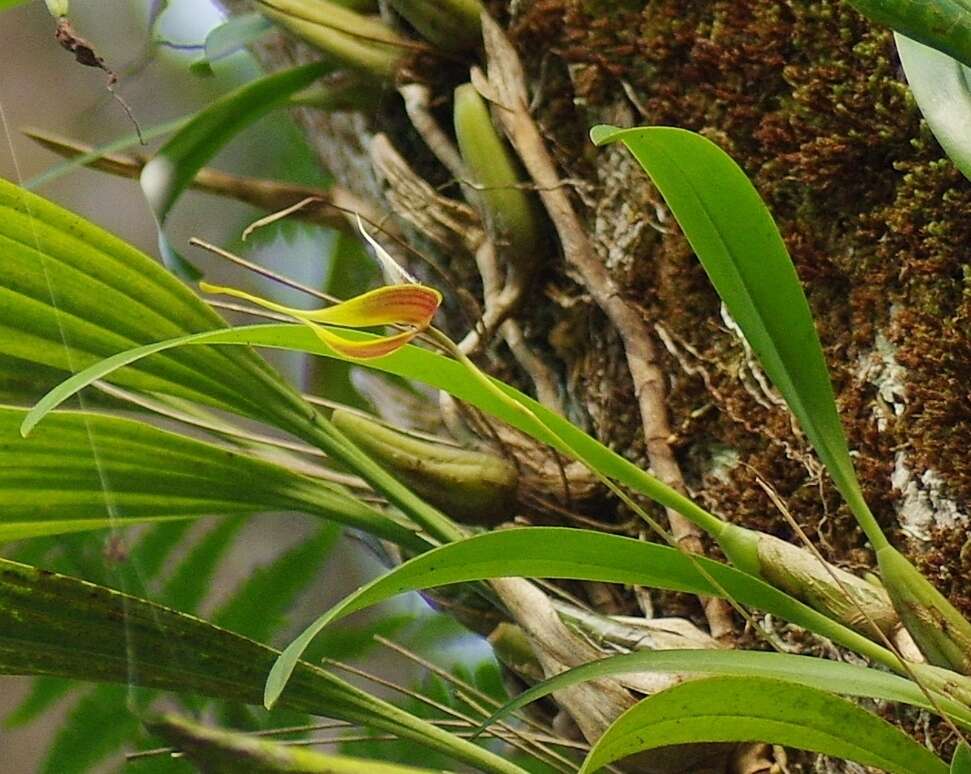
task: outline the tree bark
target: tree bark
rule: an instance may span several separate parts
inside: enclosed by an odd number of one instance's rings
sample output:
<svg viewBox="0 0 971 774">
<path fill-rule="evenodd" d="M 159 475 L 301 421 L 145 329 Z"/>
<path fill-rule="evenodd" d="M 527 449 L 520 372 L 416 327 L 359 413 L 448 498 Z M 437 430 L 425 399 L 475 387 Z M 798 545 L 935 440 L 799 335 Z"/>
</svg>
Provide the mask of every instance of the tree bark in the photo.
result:
<svg viewBox="0 0 971 774">
<path fill-rule="evenodd" d="M 752 179 L 777 220 L 810 300 L 867 500 L 889 535 L 965 614 L 971 614 L 971 552 L 967 529 L 971 503 L 971 268 L 971 186 L 945 157 L 926 127 L 903 79 L 889 31 L 870 24 L 846 4 L 830 0 L 515 0 L 490 3 L 490 10 L 512 41 L 527 70 L 530 110 L 564 185 L 557 194 L 576 212 L 596 266 L 577 265 L 560 230 L 549 226 L 550 241 L 524 305 L 511 315 L 524 344 L 554 378 L 567 414 L 613 448 L 689 492 L 726 519 L 796 540 L 754 478 L 768 480 L 827 559 L 856 573 L 873 567 L 873 557 L 847 509 L 728 317 L 656 190 L 622 147 L 593 148 L 586 135 L 593 123 L 674 125 L 702 132 L 730 153 Z M 393 210 L 368 152 L 375 132 L 382 131 L 415 172 L 450 197 L 462 198 L 453 176 L 424 145 L 393 85 L 387 85 L 375 115 L 298 111 L 298 118 L 322 161 L 342 185 Z M 451 88 L 469 78 L 467 63 L 416 58 L 400 79 L 428 86 L 439 127 L 448 127 Z M 258 51 L 269 69 L 313 57 L 314 53 L 283 35 Z M 494 337 L 484 364 L 522 386 L 534 385 L 529 374 Z M 655 611 L 705 621 L 697 602 L 677 595 L 650 593 Z M 477 277 L 472 255 L 438 250 L 435 257 L 462 282 Z M 661 421 L 645 436 L 644 383 L 663 396 Z M 622 508 L 601 502 L 588 516 L 611 528 L 628 520 Z M 634 613 L 647 605 L 636 593 L 610 593 L 611 612 Z M 468 333 L 452 297 L 448 315 L 457 339 Z M 633 351 L 625 333 L 626 318 L 647 335 Z M 651 445 L 670 447 L 673 471 Z M 416 246 L 434 248 L 411 232 Z"/>
</svg>

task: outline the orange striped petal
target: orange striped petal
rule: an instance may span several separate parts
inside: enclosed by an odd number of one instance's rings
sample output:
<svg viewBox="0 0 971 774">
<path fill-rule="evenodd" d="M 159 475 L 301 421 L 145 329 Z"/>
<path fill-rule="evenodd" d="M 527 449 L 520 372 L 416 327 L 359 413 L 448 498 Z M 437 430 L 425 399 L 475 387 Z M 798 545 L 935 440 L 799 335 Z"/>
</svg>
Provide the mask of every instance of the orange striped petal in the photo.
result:
<svg viewBox="0 0 971 774">
<path fill-rule="evenodd" d="M 417 335 L 418 331 L 408 331 L 384 337 L 362 341 L 356 341 L 352 340 L 316 325 L 310 324 L 318 337 L 338 354 L 349 359 L 364 360 L 379 358 L 392 353 L 408 343 Z"/>
<path fill-rule="evenodd" d="M 357 296 L 334 306 L 310 312 L 304 312 L 296 316 L 316 322 L 323 322 L 351 327 L 365 327 L 387 324 L 408 324 L 425 329 L 431 322 L 442 300 L 441 294 L 433 288 L 415 284 L 384 286 Z"/>
</svg>

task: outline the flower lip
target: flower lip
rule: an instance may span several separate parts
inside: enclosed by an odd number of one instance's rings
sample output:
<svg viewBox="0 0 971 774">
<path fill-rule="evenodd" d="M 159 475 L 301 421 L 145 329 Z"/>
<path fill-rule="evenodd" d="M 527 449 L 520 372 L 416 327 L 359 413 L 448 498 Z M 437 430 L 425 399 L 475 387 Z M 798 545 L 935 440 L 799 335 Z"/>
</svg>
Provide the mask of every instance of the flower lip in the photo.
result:
<svg viewBox="0 0 971 774">
<path fill-rule="evenodd" d="M 201 282 L 200 289 L 207 293 L 227 295 L 245 300 L 267 309 L 286 314 L 311 328 L 321 340 L 341 356 L 353 359 L 366 360 L 385 356 L 404 346 L 429 326 L 443 298 L 437 289 L 417 284 L 406 284 L 383 286 L 330 307 L 310 311 L 284 306 L 238 289 Z M 383 325 L 407 325 L 413 329 L 365 341 L 355 341 L 322 327 L 320 323 L 352 328 L 365 328 Z"/>
</svg>

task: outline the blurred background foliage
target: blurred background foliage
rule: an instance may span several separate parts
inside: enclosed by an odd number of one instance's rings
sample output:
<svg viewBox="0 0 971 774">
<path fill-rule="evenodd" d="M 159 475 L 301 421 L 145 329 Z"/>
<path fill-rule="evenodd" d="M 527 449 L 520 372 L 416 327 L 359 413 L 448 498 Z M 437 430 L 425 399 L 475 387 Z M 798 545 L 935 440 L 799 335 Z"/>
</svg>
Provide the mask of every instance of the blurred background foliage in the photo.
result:
<svg viewBox="0 0 971 774">
<path fill-rule="evenodd" d="M 2 555 L 127 591 L 183 611 L 201 614 L 222 626 L 271 644 L 284 644 L 318 612 L 376 573 L 379 562 L 370 550 L 332 525 L 287 513 L 167 524 L 111 534 L 89 533 L 34 540 L 3 549 Z M 73 0 L 71 20 L 120 76 L 118 88 L 143 131 L 193 112 L 260 73 L 255 61 L 243 51 L 220 60 L 210 70 L 191 66 L 201 57 L 198 47 L 223 18 L 216 5 L 205 0 L 170 0 L 150 33 L 154 0 Z M 40 771 L 55 774 L 124 768 L 133 772 L 188 771 L 190 766 L 159 754 L 125 764 L 123 751 L 152 745 L 136 714 L 174 701 L 155 692 L 112 685 L 90 685 L 52 678 L 28 679 L 0 677 L 0 770 L 14 772 Z M 132 133 L 134 126 L 105 88 L 104 72 L 79 66 L 54 41 L 52 20 L 41 0 L 33 0 L 0 15 L 0 103 L 5 132 L 0 137 L 0 177 L 27 183 L 60 162 L 58 157 L 25 138 L 19 129 L 30 126 L 96 146 Z M 264 213 L 235 201 L 190 191 L 175 208 L 165 227 L 171 242 L 183 249 L 192 235 L 234 251 L 243 257 L 335 295 L 350 296 L 368 287 L 378 276 L 360 245 L 326 228 L 286 219 L 241 242 L 241 229 Z M 374 615 L 337 628 L 315 645 L 311 658 L 355 659 L 361 667 L 424 692 L 446 705 L 460 705 L 448 683 L 387 649 L 375 649 L 373 635 L 385 635 L 455 668 L 462 678 L 495 696 L 503 693 L 497 667 L 448 616 L 433 613 L 416 594 Z M 136 182 L 77 168 L 37 187 L 37 192 L 82 215 L 153 255 L 157 254 L 155 224 Z M 286 112 L 276 110 L 239 135 L 211 164 L 224 171 L 316 186 L 329 182 Z M 348 367 L 333 361 L 313 364 L 297 353 L 271 353 L 270 358 L 296 384 L 323 397 L 365 407 L 368 402 L 354 389 Z M 305 725 L 310 719 L 290 713 L 264 711 L 189 698 L 179 699 L 183 710 L 239 729 Z M 405 743 L 374 740 L 344 745 L 347 751 L 393 753 L 395 761 L 432 766 L 428 753 Z M 238 270 L 196 250 L 191 257 L 214 282 L 240 282 Z M 291 304 L 307 303 L 306 298 L 250 275 L 242 280 L 249 289 Z M 418 701 L 371 685 L 367 686 L 429 718 L 443 715 Z M 165 138 L 160 136 L 140 151 L 153 151 Z M 322 734 L 318 731 L 289 734 L 289 739 Z"/>
</svg>

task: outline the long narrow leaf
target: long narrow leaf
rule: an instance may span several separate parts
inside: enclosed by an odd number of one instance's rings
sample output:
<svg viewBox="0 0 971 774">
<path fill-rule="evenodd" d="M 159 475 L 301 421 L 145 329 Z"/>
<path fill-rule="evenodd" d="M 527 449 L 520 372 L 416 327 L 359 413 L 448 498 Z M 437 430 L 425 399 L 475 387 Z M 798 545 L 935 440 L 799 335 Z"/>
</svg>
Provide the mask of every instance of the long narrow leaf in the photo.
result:
<svg viewBox="0 0 971 774">
<path fill-rule="evenodd" d="M 772 614 L 830 638 L 858 652 L 863 652 L 891 667 L 897 664 L 892 654 L 759 579 L 712 560 L 690 557 L 673 548 L 593 531 L 563 528 L 517 528 L 479 535 L 434 549 L 414 558 L 359 589 L 321 616 L 287 647 L 268 678 L 265 701 L 271 707 L 288 682 L 290 673 L 315 636 L 327 625 L 350 614 L 401 593 L 443 585 L 501 577 L 534 577 L 619 583 L 680 591 L 706 596 L 720 596 L 727 592 L 737 601 Z M 717 589 L 708 578 L 718 583 Z"/>
<path fill-rule="evenodd" d="M 876 699 L 911 705 L 935 712 L 920 688 L 910 680 L 875 669 L 807 656 L 754 651 L 664 650 L 660 651 L 640 651 L 613 656 L 568 670 L 537 684 L 504 705 L 479 727 L 484 728 L 528 704 L 555 692 L 579 683 L 604 677 L 642 672 L 675 673 L 693 678 L 707 675 L 771 677 L 838 694 Z M 957 702 L 938 695 L 936 700 L 951 718 L 971 729 L 971 709 Z"/>
<path fill-rule="evenodd" d="M 806 297 L 777 226 L 751 182 L 735 162 L 713 142 L 693 132 L 669 127 L 651 127 L 623 130 L 598 125 L 590 134 L 598 145 L 620 141 L 625 144 L 661 192 L 713 284 L 774 384 L 778 388 L 876 550 L 887 542 L 863 498 L 837 411 L 831 382 Z"/>
<path fill-rule="evenodd" d="M 928 661 L 971 675 L 971 624 L 887 539 L 865 501 L 849 453 L 822 352 L 807 300 L 775 223 L 755 189 L 738 165 L 714 143 L 695 133 L 668 127 L 652 127 L 624 130 L 601 126 L 591 132 L 598 145 L 621 140 L 657 185 L 718 292 L 813 445 L 875 551 L 883 583 L 898 615 Z M 955 11 L 957 4 L 936 3 Z M 959 11 L 967 22 L 967 9 Z"/>
<path fill-rule="evenodd" d="M 367 759 L 327 755 L 241 734 L 205 727 L 175 716 L 167 716 L 149 724 L 150 730 L 175 746 L 204 772 L 248 772 L 266 774 L 299 772 L 305 774 L 438 774 L 442 772 Z"/>
<path fill-rule="evenodd" d="M 417 380 L 446 391 L 569 455 L 582 460 L 602 473 L 667 506 L 707 523 L 715 535 L 721 529 L 720 522 L 688 499 L 605 446 L 563 418 L 522 393 L 497 380 L 492 380 L 497 387 L 530 411 L 540 422 L 532 420 L 530 414 L 516 410 L 469 376 L 464 365 L 433 352 L 413 346 L 406 346 L 392 354 L 369 361 L 367 365 L 375 369 Z M 86 386 L 152 354 L 187 345 L 216 344 L 241 344 L 294 350 L 348 361 L 305 327 L 285 324 L 248 326 L 187 336 L 147 345 L 114 355 L 76 374 L 45 395 L 29 412 L 22 427 L 23 434 L 30 433 L 46 414 Z M 362 341 L 376 340 L 376 335 L 340 328 L 341 336 Z"/>
<path fill-rule="evenodd" d="M 146 530 L 132 549 L 127 562 L 118 570 L 131 570 L 146 584 L 156 578 L 163 566 L 167 566 L 169 558 L 188 528 L 189 522 L 184 521 L 168 524 L 160 524 Z M 55 677 L 38 677 L 33 680 L 30 692 L 20 705 L 4 719 L 4 726 L 11 728 L 28 724 L 78 686 L 75 682 Z M 51 567 L 51 559 L 40 556 L 30 559 L 27 552 L 21 550 L 12 558 L 25 563 L 42 563 Z M 34 540 L 22 545 L 37 546 L 43 544 L 44 540 Z M 58 547 L 63 547 L 65 541 L 58 538 Z"/>
<path fill-rule="evenodd" d="M 0 406 L 0 541 L 171 518 L 193 518 L 206 514 L 249 513 L 256 511 L 303 510 L 421 550 L 425 545 L 415 533 L 334 486 L 284 467 L 131 420 L 77 412 L 60 412 L 28 439 L 23 439 L 18 432 L 27 410 Z"/>
<path fill-rule="evenodd" d="M 104 587 L 0 559 L 0 674 L 31 675 L 54 675 L 98 682 L 114 682 L 203 695 L 251 704 L 259 703 L 265 675 L 278 652 L 198 619 Z M 280 707 L 341 719 L 377 728 L 420 743 L 489 772 L 524 774 L 521 769 L 478 747 L 378 699 L 309 664 L 300 663 Z"/>
<path fill-rule="evenodd" d="M 225 327 L 225 322 L 186 287 L 149 257 L 80 217 L 6 181 L 0 179 L 0 354 L 71 373 L 122 349 L 168 337 Z M 296 399 L 283 382 L 252 351 L 200 349 L 149 359 L 117 375 L 118 383 L 137 389 L 176 395 L 266 421 L 272 421 L 280 408 L 290 412 Z"/>
<path fill-rule="evenodd" d="M 579 774 L 588 774 L 629 755 L 669 745 L 704 742 L 760 741 L 808 750 L 876 767 L 892 774 L 947 774 L 947 765 L 931 752 L 888 722 L 831 693 L 788 682 L 761 677 L 718 677 L 688 682 L 663 691 L 640 702 L 623 714 L 604 732 L 585 760 Z"/>
</svg>

